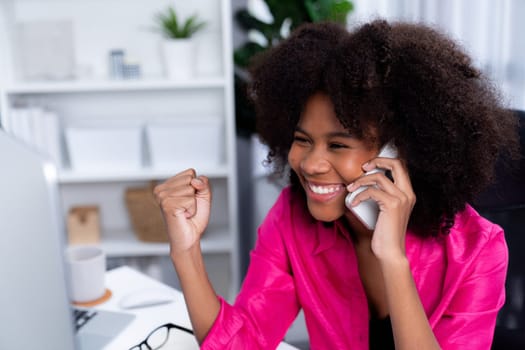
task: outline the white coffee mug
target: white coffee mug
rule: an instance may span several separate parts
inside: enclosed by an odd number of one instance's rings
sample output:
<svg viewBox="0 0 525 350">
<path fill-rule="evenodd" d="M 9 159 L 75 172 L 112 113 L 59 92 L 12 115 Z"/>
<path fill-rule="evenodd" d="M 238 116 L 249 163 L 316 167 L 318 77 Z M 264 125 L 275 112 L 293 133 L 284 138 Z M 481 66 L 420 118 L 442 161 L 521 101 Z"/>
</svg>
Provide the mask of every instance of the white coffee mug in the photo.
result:
<svg viewBox="0 0 525 350">
<path fill-rule="evenodd" d="M 70 290 L 72 301 L 79 303 L 91 302 L 100 298 L 104 295 L 105 291 L 106 256 L 103 250 L 99 247 L 95 246 L 80 245 L 78 246 L 71 246 L 66 249 L 66 261 L 68 268 L 70 286 Z"/>
</svg>

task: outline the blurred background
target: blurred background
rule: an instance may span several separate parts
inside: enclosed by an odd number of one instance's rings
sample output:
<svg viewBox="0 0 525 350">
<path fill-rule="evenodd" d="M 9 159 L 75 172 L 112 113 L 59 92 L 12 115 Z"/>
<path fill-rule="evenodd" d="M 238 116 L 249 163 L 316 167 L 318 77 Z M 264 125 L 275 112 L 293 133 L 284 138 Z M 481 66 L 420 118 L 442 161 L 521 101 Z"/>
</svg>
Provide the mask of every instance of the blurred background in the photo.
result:
<svg viewBox="0 0 525 350">
<path fill-rule="evenodd" d="M 253 110 L 246 99 L 245 88 L 250 79 L 246 69 L 252 56 L 276 44 L 302 23 L 329 20 L 344 23 L 350 28 L 375 18 L 424 22 L 448 33 L 473 57 L 475 64 L 496 84 L 508 108 L 525 110 L 525 43 L 524 0 L 307 0 L 303 1 L 265 0 L 46 0 L 0 0 L 0 126 L 54 160 L 59 170 L 60 190 L 68 244 L 99 244 L 107 251 L 109 268 L 128 264 L 176 288 L 178 282 L 171 266 L 161 218 L 151 196 L 151 189 L 157 183 L 190 166 L 211 178 L 214 194 L 211 224 L 203 239 L 203 249 L 212 281 L 218 292 L 230 300 L 234 299 L 246 270 L 258 227 L 287 180 L 272 176 L 271 170 L 263 165 L 267 150 L 257 139 Z M 301 314 L 287 336 L 289 341 L 307 350 L 308 340 Z"/>
</svg>

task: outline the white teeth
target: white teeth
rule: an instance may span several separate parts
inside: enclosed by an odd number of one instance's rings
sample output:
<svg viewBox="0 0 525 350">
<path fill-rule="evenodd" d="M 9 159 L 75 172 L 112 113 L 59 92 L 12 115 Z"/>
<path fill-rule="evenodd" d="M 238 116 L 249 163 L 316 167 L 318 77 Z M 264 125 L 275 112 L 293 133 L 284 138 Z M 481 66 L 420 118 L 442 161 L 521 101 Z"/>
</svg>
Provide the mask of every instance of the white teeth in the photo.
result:
<svg viewBox="0 0 525 350">
<path fill-rule="evenodd" d="M 333 193 L 339 190 L 340 186 L 339 185 L 333 186 L 317 186 L 310 184 L 309 185 L 309 186 L 312 191 L 313 192 L 317 194 L 326 194 Z"/>
</svg>

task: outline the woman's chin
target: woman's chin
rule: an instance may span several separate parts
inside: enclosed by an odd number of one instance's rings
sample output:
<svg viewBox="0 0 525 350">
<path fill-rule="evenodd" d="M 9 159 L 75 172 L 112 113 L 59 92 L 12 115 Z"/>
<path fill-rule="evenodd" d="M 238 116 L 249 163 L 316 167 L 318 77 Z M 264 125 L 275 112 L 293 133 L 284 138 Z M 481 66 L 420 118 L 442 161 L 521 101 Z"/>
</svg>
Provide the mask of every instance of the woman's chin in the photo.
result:
<svg viewBox="0 0 525 350">
<path fill-rule="evenodd" d="M 321 206 L 310 203 L 308 203 L 308 208 L 311 215 L 317 220 L 325 222 L 331 222 L 336 220 L 340 218 L 344 214 L 344 210 L 341 210 L 340 206 L 335 207 L 333 206 Z"/>
</svg>

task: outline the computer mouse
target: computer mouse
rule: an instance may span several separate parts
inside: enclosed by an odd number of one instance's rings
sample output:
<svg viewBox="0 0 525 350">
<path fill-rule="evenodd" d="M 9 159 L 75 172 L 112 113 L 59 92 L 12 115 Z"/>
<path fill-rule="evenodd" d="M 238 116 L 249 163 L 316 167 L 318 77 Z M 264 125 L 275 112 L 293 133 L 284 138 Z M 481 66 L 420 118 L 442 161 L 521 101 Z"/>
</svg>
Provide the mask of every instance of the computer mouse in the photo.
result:
<svg viewBox="0 0 525 350">
<path fill-rule="evenodd" d="M 140 289 L 129 293 L 121 298 L 119 305 L 122 309 L 130 309 L 147 307 L 152 306 L 169 303 L 175 301 L 175 294 L 167 290 L 159 288 L 149 288 L 145 289 Z"/>
</svg>

